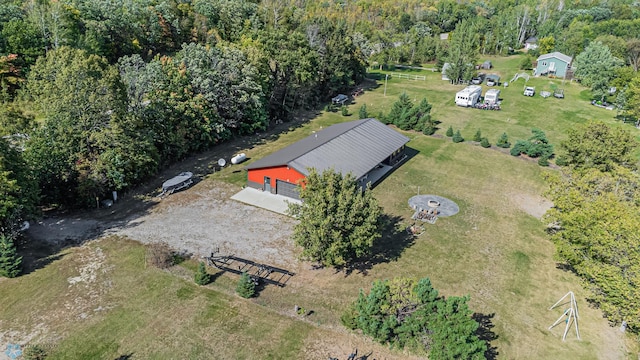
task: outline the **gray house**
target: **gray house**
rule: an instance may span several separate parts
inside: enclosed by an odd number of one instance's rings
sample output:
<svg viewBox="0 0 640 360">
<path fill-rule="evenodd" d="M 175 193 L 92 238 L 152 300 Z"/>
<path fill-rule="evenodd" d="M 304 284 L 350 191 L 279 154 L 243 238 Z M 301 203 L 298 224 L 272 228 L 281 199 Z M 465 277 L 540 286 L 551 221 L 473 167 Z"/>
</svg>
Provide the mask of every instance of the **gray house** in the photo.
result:
<svg viewBox="0 0 640 360">
<path fill-rule="evenodd" d="M 535 68 L 535 76 L 547 76 L 552 75 L 556 77 L 565 78 L 568 72 L 571 68 L 572 58 L 559 52 L 552 52 L 554 53 L 545 54 L 541 55 L 537 60 L 537 64 Z"/>
</svg>

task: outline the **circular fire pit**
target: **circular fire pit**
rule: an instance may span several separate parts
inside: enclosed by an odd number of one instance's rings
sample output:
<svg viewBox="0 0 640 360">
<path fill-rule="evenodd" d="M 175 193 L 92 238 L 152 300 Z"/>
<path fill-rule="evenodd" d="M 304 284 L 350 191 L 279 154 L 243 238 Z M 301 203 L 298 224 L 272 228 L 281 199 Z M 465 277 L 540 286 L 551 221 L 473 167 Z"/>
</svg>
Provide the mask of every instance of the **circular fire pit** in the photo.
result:
<svg viewBox="0 0 640 360">
<path fill-rule="evenodd" d="M 437 195 L 417 195 L 410 198 L 408 202 L 411 208 L 416 211 L 425 210 L 425 212 L 430 209 L 439 217 L 445 217 L 454 215 L 459 212 L 459 208 L 457 204 L 451 200 Z"/>
</svg>

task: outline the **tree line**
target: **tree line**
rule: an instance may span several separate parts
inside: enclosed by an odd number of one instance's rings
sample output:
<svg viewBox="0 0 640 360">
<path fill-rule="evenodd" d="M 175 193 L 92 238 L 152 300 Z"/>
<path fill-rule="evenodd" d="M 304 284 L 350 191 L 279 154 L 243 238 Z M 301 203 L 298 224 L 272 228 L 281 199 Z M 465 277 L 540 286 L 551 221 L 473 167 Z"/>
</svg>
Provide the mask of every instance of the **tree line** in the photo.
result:
<svg viewBox="0 0 640 360">
<path fill-rule="evenodd" d="M 13 237 L 23 220 L 36 215 L 37 205 L 84 207 L 95 205 L 96 201 L 112 191 L 130 188 L 151 177 L 160 169 L 178 160 L 236 136 L 263 131 L 275 120 L 288 120 L 295 109 L 315 107 L 339 91 L 346 91 L 363 78 L 366 61 L 347 32 L 345 22 L 334 22 L 322 17 L 304 18 L 298 16 L 289 23 L 267 24 L 264 19 L 266 9 L 251 1 L 137 2 L 88 2 L 39 0 L 35 1 L 3 1 L 0 10 L 0 146 L 0 186 L 4 200 L 0 215 L 2 233 Z"/>
</svg>

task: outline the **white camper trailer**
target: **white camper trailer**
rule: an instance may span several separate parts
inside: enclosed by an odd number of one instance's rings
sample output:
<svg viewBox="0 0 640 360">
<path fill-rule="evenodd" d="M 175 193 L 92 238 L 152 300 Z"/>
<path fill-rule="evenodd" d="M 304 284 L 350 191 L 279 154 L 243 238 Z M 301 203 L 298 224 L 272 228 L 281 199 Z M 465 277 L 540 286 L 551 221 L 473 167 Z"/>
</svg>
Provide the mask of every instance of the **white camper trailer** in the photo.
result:
<svg viewBox="0 0 640 360">
<path fill-rule="evenodd" d="M 455 99 L 456 105 L 466 107 L 473 107 L 479 100 L 481 96 L 482 90 L 481 86 L 477 85 L 470 85 L 465 88 L 457 93 Z"/>
<path fill-rule="evenodd" d="M 493 105 L 497 104 L 499 100 L 500 90 L 498 89 L 490 89 L 485 93 L 484 100 L 484 104 L 489 105 Z"/>
</svg>

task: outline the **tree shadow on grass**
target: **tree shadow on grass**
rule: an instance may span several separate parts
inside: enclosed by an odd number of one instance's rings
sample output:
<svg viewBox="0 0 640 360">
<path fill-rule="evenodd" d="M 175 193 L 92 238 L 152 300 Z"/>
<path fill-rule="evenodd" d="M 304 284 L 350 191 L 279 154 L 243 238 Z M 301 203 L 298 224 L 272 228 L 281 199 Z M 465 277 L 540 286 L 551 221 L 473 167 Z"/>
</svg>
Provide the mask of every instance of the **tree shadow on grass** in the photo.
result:
<svg viewBox="0 0 640 360">
<path fill-rule="evenodd" d="M 378 264 L 395 261 L 401 256 L 404 251 L 415 243 L 415 236 L 409 233 L 400 226 L 403 219 L 399 216 L 395 216 L 387 214 L 381 215 L 382 231 L 382 236 L 378 240 L 374 242 L 371 254 L 368 256 L 357 260 L 344 269 L 347 276 L 355 271 L 367 276 L 369 270 Z"/>
<path fill-rule="evenodd" d="M 25 242 L 19 246 L 19 255 L 22 256 L 22 271 L 20 275 L 26 275 L 35 271 L 41 269 L 54 262 L 63 258 L 65 254 L 60 252 L 61 250 L 54 247 L 49 244 L 42 242 Z"/>
<path fill-rule="evenodd" d="M 497 347 L 492 345 L 492 342 L 498 338 L 498 335 L 491 329 L 496 326 L 492 323 L 492 319 L 495 317 L 495 313 L 490 314 L 474 313 L 471 317 L 480 324 L 476 332 L 476 334 L 480 340 L 485 341 L 487 345 L 487 349 L 485 352 L 485 358 L 491 360 L 497 359 L 499 353 Z"/>
</svg>

